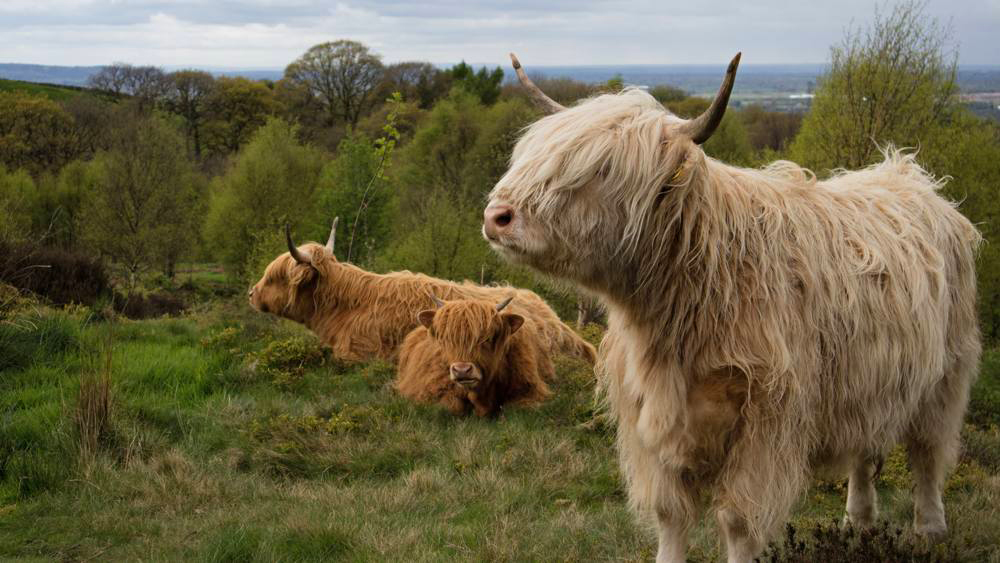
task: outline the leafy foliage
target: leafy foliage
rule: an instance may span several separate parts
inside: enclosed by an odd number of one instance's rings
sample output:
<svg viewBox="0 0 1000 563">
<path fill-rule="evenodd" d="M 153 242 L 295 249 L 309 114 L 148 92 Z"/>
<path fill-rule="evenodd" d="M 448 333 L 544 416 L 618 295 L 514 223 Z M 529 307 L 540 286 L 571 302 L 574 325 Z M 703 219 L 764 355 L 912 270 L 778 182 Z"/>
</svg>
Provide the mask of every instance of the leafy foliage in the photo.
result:
<svg viewBox="0 0 1000 563">
<path fill-rule="evenodd" d="M 204 99 L 206 116 L 200 135 L 204 137 L 204 142 L 207 149 L 215 154 L 224 155 L 235 153 L 248 142 L 254 133 L 267 122 L 269 116 L 273 115 L 278 108 L 273 93 L 265 84 L 240 77 L 218 77 L 214 86 Z"/>
<path fill-rule="evenodd" d="M 477 97 L 482 104 L 490 105 L 496 102 L 499 98 L 504 74 L 502 69 L 498 67 L 491 71 L 482 66 L 478 71 L 463 61 L 457 65 L 451 68 L 448 72 L 454 84 Z"/>
<path fill-rule="evenodd" d="M 895 4 L 888 16 L 878 13 L 870 28 L 852 30 L 841 44 L 831 48 L 831 68 L 820 81 L 811 108 L 791 149 L 794 160 L 815 170 L 824 171 L 839 167 L 853 169 L 869 165 L 881 157 L 877 144 L 894 143 L 898 146 L 919 147 L 937 134 L 941 116 L 955 104 L 957 91 L 955 80 L 957 53 L 951 49 L 951 33 L 935 20 L 929 20 L 924 13 L 924 4 L 916 0 Z"/>
<path fill-rule="evenodd" d="M 22 92 L 0 92 L 0 164 L 12 169 L 23 168 L 36 175 L 44 171 L 56 171 L 78 154 L 79 149 L 75 139 L 73 118 L 60 106 L 47 98 L 35 96 Z"/>
<path fill-rule="evenodd" d="M 213 181 L 205 226 L 205 239 L 210 242 L 213 254 L 218 257 L 234 272 L 242 272 L 258 238 L 267 232 L 276 233 L 286 221 L 298 229 L 312 215 L 309 208 L 323 166 L 324 156 L 319 150 L 300 143 L 296 137 L 296 127 L 276 118 L 271 118 L 252 138 L 227 172 Z"/>
<path fill-rule="evenodd" d="M 365 111 L 369 109 L 374 92 L 382 77 L 383 67 L 379 56 L 370 52 L 368 47 L 358 42 L 349 40 L 340 40 L 314 45 L 304 54 L 286 67 L 285 74 L 286 79 L 302 85 L 324 104 L 331 122 L 340 121 L 355 125 Z"/>
<path fill-rule="evenodd" d="M 134 279 L 135 274 L 155 263 L 163 264 L 165 271 L 172 272 L 172 265 L 194 244 L 197 227 L 200 222 L 199 201 L 202 195 L 197 177 L 186 155 L 182 138 L 177 132 L 156 117 L 137 117 L 128 126 L 118 129 L 111 150 L 99 153 L 91 163 L 92 175 L 82 213 L 82 238 L 87 247 L 122 264 Z"/>
</svg>

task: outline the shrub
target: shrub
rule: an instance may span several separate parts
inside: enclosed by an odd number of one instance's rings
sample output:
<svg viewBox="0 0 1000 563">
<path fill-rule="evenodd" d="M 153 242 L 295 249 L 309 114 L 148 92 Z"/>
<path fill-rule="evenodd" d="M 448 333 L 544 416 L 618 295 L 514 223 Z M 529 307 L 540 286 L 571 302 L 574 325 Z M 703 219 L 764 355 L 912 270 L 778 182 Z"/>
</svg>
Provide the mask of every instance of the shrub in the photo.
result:
<svg viewBox="0 0 1000 563">
<path fill-rule="evenodd" d="M 115 299 L 114 307 L 116 311 L 131 319 L 146 319 L 168 315 L 172 316 L 182 313 L 187 307 L 183 300 L 166 293 L 151 293 L 147 295 L 134 294 L 126 298 L 120 297 Z"/>
<path fill-rule="evenodd" d="M 910 535 L 884 521 L 870 528 L 858 529 L 852 526 L 842 527 L 835 520 L 825 525 L 816 524 L 809 535 L 802 534 L 791 524 L 787 524 L 785 538 L 779 543 L 773 543 L 759 560 L 765 562 L 801 563 L 820 561 L 827 563 L 872 563 L 890 561 L 926 562 L 951 561 L 957 559 L 957 549 L 952 542 L 928 547 L 924 541 L 917 541 Z"/>
<path fill-rule="evenodd" d="M 283 387 L 292 386 L 300 381 L 307 368 L 322 365 L 325 360 L 325 352 L 315 341 L 302 338 L 290 338 L 274 341 L 254 356 L 255 365 L 257 370 L 271 379 L 274 384 Z"/>
<path fill-rule="evenodd" d="M 108 275 L 102 263 L 98 260 L 80 253 L 52 247 L 37 247 L 29 244 L 15 245 L 0 243 L 0 280 L 20 289 L 28 290 L 56 304 L 80 303 L 89 305 L 110 294 L 110 284 Z"/>
<path fill-rule="evenodd" d="M 1000 425 L 1000 350 L 994 349 L 985 352 L 982 359 L 979 377 L 971 392 L 967 418 L 968 422 L 983 427 L 987 427 L 991 425 Z"/>
</svg>

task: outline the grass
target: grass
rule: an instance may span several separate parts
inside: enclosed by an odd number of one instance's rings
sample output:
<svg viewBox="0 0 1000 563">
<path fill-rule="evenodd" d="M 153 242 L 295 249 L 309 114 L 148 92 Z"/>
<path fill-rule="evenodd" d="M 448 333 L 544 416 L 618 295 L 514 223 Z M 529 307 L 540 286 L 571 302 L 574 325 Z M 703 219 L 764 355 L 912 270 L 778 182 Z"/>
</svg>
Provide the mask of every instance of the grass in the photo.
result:
<svg viewBox="0 0 1000 563">
<path fill-rule="evenodd" d="M 303 328 L 252 312 L 239 300 L 200 306 L 183 318 L 115 322 L 110 369 L 102 352 L 111 325 L 91 319 L 82 311 L 27 310 L 18 324 L 0 323 L 0 501 L 0 560 L 169 560 L 242 561 L 404 560 L 651 560 L 656 540 L 627 510 L 609 430 L 593 422 L 593 374 L 582 364 L 560 360 L 554 398 L 537 410 L 509 410 L 499 419 L 455 418 L 436 408 L 405 402 L 392 391 L 393 367 L 387 364 L 343 365 L 328 358 Z M 968 448 L 945 496 L 955 557 L 967 561 L 1000 561 L 1000 431 L 987 424 L 967 427 Z M 842 516 L 845 485 L 819 482 L 805 497 L 792 522 L 802 531 Z M 882 514 L 905 530 L 912 516 L 907 469 L 894 457 L 881 484 Z M 706 521 L 692 535 L 691 561 L 711 561 L 721 556 L 713 525 Z M 108 374 L 110 415 L 102 416 L 101 374 Z M 99 425 L 79 413 L 89 403 Z"/>
<path fill-rule="evenodd" d="M 18 91 L 25 92 L 34 96 L 44 96 L 54 101 L 63 101 L 81 95 L 95 95 L 87 90 L 79 87 L 22 81 L 5 79 L 0 78 L 0 92 L 13 92 Z"/>
</svg>

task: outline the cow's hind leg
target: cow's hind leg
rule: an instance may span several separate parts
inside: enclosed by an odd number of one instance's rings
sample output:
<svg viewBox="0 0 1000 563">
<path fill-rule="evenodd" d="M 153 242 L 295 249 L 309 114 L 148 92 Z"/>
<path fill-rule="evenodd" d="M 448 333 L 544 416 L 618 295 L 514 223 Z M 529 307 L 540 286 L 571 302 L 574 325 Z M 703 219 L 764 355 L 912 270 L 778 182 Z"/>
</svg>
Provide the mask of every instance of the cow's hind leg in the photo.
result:
<svg viewBox="0 0 1000 563">
<path fill-rule="evenodd" d="M 877 467 L 871 458 L 863 458 L 856 461 L 849 478 L 845 523 L 850 523 L 859 526 L 871 526 L 877 518 L 878 511 L 877 506 L 877 495 L 874 483 L 874 478 Z"/>
<path fill-rule="evenodd" d="M 968 398 L 968 392 L 972 377 L 969 371 L 975 369 L 973 362 L 960 360 L 956 368 L 942 379 L 917 411 L 906 436 L 906 446 L 914 481 L 914 525 L 916 532 L 933 540 L 942 537 L 947 531 L 944 508 L 941 496 L 947 474 L 954 466 L 959 452 L 961 424 Z"/>
</svg>

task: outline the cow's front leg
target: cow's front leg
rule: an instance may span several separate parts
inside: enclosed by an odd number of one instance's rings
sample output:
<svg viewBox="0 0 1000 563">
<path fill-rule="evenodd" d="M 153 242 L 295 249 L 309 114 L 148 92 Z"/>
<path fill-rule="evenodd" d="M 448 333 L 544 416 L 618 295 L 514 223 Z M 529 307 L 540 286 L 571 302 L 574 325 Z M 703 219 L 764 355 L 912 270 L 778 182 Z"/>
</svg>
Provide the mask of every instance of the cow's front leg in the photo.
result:
<svg viewBox="0 0 1000 563">
<path fill-rule="evenodd" d="M 658 525 L 658 547 L 656 563 L 679 563 L 684 562 L 687 545 L 688 527 L 685 521 L 660 511 L 657 515 Z"/>
<path fill-rule="evenodd" d="M 875 463 L 869 459 L 863 459 L 855 462 L 849 479 L 845 523 L 850 523 L 859 526 L 872 526 L 877 518 L 877 494 L 874 483 L 874 477 L 876 470 Z"/>
</svg>

